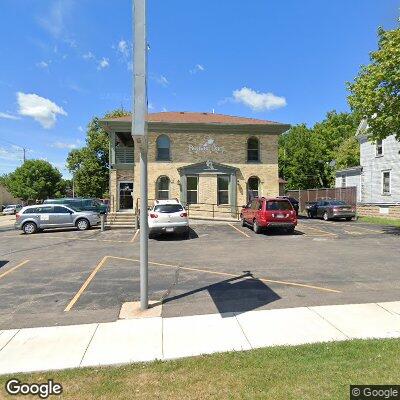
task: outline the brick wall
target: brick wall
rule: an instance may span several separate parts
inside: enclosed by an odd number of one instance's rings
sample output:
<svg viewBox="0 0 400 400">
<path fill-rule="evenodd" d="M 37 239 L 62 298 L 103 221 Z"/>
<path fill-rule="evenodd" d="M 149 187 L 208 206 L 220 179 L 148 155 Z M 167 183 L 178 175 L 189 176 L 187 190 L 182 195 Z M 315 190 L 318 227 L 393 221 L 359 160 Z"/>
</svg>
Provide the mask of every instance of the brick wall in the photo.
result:
<svg viewBox="0 0 400 400">
<path fill-rule="evenodd" d="M 357 204 L 357 211 L 359 216 L 370 216 L 379 217 L 396 218 L 400 219 L 400 205 L 392 205 L 384 206 L 386 205 L 381 205 Z"/>
</svg>

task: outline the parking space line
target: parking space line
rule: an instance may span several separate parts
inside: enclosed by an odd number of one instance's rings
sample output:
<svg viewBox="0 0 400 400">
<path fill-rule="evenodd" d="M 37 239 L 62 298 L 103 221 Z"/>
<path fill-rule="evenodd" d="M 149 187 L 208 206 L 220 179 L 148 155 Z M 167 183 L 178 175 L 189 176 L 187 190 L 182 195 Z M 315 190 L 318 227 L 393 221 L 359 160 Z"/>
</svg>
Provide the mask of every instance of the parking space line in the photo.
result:
<svg viewBox="0 0 400 400">
<path fill-rule="evenodd" d="M 140 229 L 137 229 L 135 233 L 130 242 L 134 242 L 138 234 Z"/>
<path fill-rule="evenodd" d="M 229 227 L 230 226 L 237 231 L 248 238 L 250 238 L 250 235 L 249 235 L 236 227 L 232 224 L 228 223 Z"/>
<path fill-rule="evenodd" d="M 321 229 L 309 226 L 306 227 L 306 228 L 314 230 L 325 236 L 338 236 L 337 234 L 327 231 L 325 231 Z"/>
<path fill-rule="evenodd" d="M 93 279 L 98 271 L 100 270 L 106 261 L 108 257 L 109 256 L 104 256 L 103 258 L 97 265 L 94 269 L 81 287 L 72 299 L 64 310 L 64 312 L 67 312 L 71 310 L 71 309 L 78 300 L 81 295 Z"/>
<path fill-rule="evenodd" d="M 24 261 L 13 267 L 6 271 L 0 275 L 0 279 L 4 277 L 15 270 L 29 262 L 31 260 L 24 260 Z"/>
<path fill-rule="evenodd" d="M 317 286 L 313 285 L 304 284 L 293 282 L 284 281 L 267 279 L 263 278 L 255 278 L 263 282 L 273 283 L 290 286 L 300 287 L 317 290 L 335 293 L 342 293 L 339 290 L 322 287 Z M 149 261 L 149 264 L 162 267 L 179 268 L 182 270 L 186 270 L 195 272 L 199 272 L 208 273 L 221 276 L 232 277 L 236 277 L 238 274 L 227 273 L 225 272 L 215 271 L 204 269 L 185 267 L 178 265 L 174 265 L 162 263 L 153 262 Z M 132 261 L 139 262 L 139 259 L 133 259 L 121 257 L 113 256 L 108 256 L 111 258 L 128 261 Z"/>
</svg>

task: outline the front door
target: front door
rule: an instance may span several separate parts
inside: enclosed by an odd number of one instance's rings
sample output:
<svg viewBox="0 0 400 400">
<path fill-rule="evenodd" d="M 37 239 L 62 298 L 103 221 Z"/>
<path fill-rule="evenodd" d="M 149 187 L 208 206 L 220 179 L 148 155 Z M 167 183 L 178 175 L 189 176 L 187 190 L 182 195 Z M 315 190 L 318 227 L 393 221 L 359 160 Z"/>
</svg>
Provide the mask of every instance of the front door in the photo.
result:
<svg viewBox="0 0 400 400">
<path fill-rule="evenodd" d="M 132 210 L 133 208 L 133 192 L 134 186 L 133 182 L 119 182 L 119 210 Z"/>
</svg>

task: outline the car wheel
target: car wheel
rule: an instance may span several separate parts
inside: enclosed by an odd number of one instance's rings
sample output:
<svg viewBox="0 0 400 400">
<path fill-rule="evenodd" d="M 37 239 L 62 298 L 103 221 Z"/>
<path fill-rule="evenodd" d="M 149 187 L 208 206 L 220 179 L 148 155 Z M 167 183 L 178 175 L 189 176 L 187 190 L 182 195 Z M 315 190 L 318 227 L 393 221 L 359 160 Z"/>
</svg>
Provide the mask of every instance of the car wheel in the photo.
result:
<svg viewBox="0 0 400 400">
<path fill-rule="evenodd" d="M 36 232 L 37 230 L 37 225 L 33 222 L 28 222 L 23 225 L 23 230 L 25 234 L 32 234 Z"/>
<path fill-rule="evenodd" d="M 81 218 L 83 219 L 79 219 L 76 223 L 76 227 L 79 228 L 77 229 L 83 231 L 88 229 L 90 228 L 90 224 L 88 220 Z"/>
<path fill-rule="evenodd" d="M 352 217 L 346 217 L 346 221 L 351 221 L 352 219 Z"/>
<path fill-rule="evenodd" d="M 291 228 L 287 228 L 286 231 L 288 234 L 293 234 L 295 230 L 295 228 L 293 227 L 289 227 Z"/>
<path fill-rule="evenodd" d="M 253 225 L 253 229 L 254 233 L 259 234 L 261 231 L 260 227 L 257 221 L 255 220 L 254 219 Z"/>
<path fill-rule="evenodd" d="M 242 215 L 241 218 L 241 226 L 244 227 L 246 226 L 246 222 L 244 217 Z"/>
<path fill-rule="evenodd" d="M 329 221 L 329 217 L 327 212 L 324 212 L 323 217 L 324 221 Z"/>
</svg>

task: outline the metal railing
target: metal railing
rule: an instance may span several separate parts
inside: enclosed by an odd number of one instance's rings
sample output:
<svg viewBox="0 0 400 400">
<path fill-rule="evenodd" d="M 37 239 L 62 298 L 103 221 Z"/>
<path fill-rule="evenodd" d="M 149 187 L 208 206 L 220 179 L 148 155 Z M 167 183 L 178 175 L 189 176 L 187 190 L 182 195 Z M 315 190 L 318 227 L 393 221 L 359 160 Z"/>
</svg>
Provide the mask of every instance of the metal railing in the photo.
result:
<svg viewBox="0 0 400 400">
<path fill-rule="evenodd" d="M 116 164 L 133 164 L 134 162 L 134 147 L 120 146 L 116 147 L 115 148 L 115 158 Z"/>
</svg>

